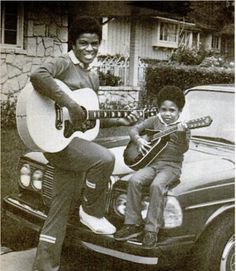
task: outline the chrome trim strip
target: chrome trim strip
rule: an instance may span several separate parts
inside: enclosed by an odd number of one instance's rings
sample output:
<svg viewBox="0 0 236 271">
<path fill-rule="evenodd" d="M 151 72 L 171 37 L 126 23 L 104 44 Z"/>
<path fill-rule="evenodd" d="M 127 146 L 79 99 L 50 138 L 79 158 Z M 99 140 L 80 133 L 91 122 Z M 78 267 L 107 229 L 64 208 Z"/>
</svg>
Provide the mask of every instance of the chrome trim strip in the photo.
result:
<svg viewBox="0 0 236 271">
<path fill-rule="evenodd" d="M 209 203 L 198 204 L 186 207 L 185 210 L 195 209 L 204 207 L 209 206 L 211 206 L 221 204 L 227 203 L 234 202 L 234 198 L 229 198 L 231 199 L 222 200 L 207 202 Z"/>
<path fill-rule="evenodd" d="M 195 192 L 206 190 L 210 189 L 214 186 L 207 186 L 207 187 L 196 189 L 191 190 L 178 194 L 178 196 L 183 195 L 189 194 Z M 226 186 L 230 185 L 234 185 L 236 183 L 232 182 L 230 183 L 215 185 L 214 188 Z"/>
<path fill-rule="evenodd" d="M 221 92 L 225 93 L 226 92 L 234 94 L 235 90 L 235 87 L 230 85 L 228 86 L 212 85 L 199 85 L 201 86 L 197 86 L 186 90 L 183 92 L 188 93 L 190 91 L 198 91 L 205 90 L 215 92 Z"/>
<path fill-rule="evenodd" d="M 40 211 L 34 209 L 28 205 L 22 203 L 15 199 L 11 198 L 7 198 L 7 202 L 8 201 L 15 205 L 16 206 L 17 206 L 30 212 L 35 214 L 37 216 L 41 218 L 46 218 L 47 216 L 47 215 Z"/>
<path fill-rule="evenodd" d="M 158 262 L 158 258 L 156 257 L 147 257 L 134 255 L 122 252 L 107 248 L 97 245 L 92 244 L 84 241 L 82 241 L 82 244 L 86 247 L 96 252 L 97 252 L 111 256 L 121 259 L 126 260 L 130 262 L 141 263 L 141 264 L 156 265 Z"/>
<path fill-rule="evenodd" d="M 224 212 L 230 209 L 233 209 L 234 207 L 234 202 L 233 204 L 225 206 L 222 206 L 213 213 L 208 219 L 205 224 L 206 225 L 207 225 L 211 222 L 218 216 Z"/>
</svg>

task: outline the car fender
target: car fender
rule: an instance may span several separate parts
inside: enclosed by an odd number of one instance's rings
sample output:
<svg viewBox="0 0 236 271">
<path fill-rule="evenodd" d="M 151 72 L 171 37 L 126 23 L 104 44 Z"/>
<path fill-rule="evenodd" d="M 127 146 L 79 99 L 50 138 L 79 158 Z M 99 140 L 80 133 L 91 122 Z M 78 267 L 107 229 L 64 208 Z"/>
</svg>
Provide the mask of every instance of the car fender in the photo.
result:
<svg viewBox="0 0 236 271">
<path fill-rule="evenodd" d="M 207 220 L 205 223 L 204 227 L 202 229 L 198 234 L 197 237 L 197 241 L 200 237 L 210 225 L 215 222 L 217 218 L 218 219 L 221 215 L 222 216 L 230 211 L 234 212 L 235 205 L 233 204 L 229 204 L 231 205 L 226 205 L 222 206 L 219 208 L 213 213 L 211 215 Z"/>
</svg>

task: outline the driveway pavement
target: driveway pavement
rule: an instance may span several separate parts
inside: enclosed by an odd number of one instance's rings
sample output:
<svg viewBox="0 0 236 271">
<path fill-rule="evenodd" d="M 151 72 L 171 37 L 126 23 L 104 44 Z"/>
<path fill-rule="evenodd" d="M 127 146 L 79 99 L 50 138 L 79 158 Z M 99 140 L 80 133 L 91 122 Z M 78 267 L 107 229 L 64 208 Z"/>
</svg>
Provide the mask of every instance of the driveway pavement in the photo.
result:
<svg viewBox="0 0 236 271">
<path fill-rule="evenodd" d="M 110 257 L 105 257 L 101 255 L 91 252 L 89 254 L 87 250 L 72 251 L 70 249 L 64 251 L 61 261 L 61 271 L 77 271 L 81 270 L 86 271 L 119 271 L 123 270 L 130 271 L 136 270 L 137 271 L 184 271 L 189 271 L 185 268 L 176 268 L 160 269 L 154 266 L 148 266 L 122 261 L 118 259 Z M 4 254 L 0 256 L 0 271 L 31 271 L 36 252 L 36 248 L 27 250 L 11 252 Z"/>
<path fill-rule="evenodd" d="M 31 271 L 33 263 L 34 258 L 36 253 L 36 248 L 35 248 L 28 250 L 24 251 L 10 252 L 6 254 L 1 255 L 0 258 L 0 270 L 5 271 Z"/>
</svg>

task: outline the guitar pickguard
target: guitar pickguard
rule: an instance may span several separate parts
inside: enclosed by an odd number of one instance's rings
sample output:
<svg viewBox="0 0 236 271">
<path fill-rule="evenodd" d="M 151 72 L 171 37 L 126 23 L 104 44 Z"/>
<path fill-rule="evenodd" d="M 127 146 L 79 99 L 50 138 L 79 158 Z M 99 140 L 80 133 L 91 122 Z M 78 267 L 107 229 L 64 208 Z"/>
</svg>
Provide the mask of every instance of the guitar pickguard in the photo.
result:
<svg viewBox="0 0 236 271">
<path fill-rule="evenodd" d="M 72 134 L 77 131 L 83 132 L 83 133 L 89 130 L 94 128 L 96 125 L 96 120 L 87 120 L 83 122 L 81 122 L 81 125 L 77 128 L 79 129 L 74 129 L 73 125 L 72 124 L 69 120 L 66 120 L 64 124 L 65 129 L 64 130 L 64 134 L 65 138 L 67 138 L 71 137 Z"/>
</svg>

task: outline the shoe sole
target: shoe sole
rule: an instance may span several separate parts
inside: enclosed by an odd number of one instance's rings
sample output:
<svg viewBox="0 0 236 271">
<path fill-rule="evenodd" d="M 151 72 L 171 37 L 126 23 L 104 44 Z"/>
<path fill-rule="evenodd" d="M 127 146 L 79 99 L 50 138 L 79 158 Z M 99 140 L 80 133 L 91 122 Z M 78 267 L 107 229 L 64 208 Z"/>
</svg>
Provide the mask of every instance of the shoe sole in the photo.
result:
<svg viewBox="0 0 236 271">
<path fill-rule="evenodd" d="M 86 222 L 80 219 L 80 222 L 87 227 L 93 232 L 96 234 L 105 235 L 111 235 L 115 233 L 115 231 L 112 233 L 106 233 L 99 231 L 97 231 L 93 228 Z"/>
<path fill-rule="evenodd" d="M 156 244 L 152 246 L 146 246 L 142 245 L 142 248 L 147 249 L 145 250 L 149 250 L 152 249 L 156 247 Z"/>
<path fill-rule="evenodd" d="M 115 240 L 118 241 L 126 241 L 139 236 L 143 233 L 142 231 L 138 233 L 135 233 L 126 237 L 122 237 L 120 238 L 118 237 L 119 238 L 114 237 Z"/>
</svg>

